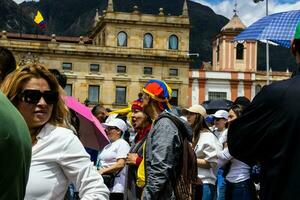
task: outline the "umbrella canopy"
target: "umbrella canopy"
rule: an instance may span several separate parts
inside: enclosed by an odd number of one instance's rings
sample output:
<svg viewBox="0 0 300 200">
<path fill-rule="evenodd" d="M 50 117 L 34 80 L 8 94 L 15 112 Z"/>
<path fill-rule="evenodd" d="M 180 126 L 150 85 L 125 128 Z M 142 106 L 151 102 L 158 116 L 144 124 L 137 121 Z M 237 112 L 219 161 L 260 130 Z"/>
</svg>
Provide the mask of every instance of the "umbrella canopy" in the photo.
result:
<svg viewBox="0 0 300 200">
<path fill-rule="evenodd" d="M 83 104 L 79 102 L 74 98 L 70 96 L 65 96 L 67 97 L 64 97 L 65 102 L 68 108 L 71 109 L 77 113 L 80 121 L 79 131 L 80 139 L 83 145 L 84 146 L 93 149 L 97 150 L 101 150 L 105 145 L 109 143 L 109 140 L 102 126 L 96 117 L 92 114 L 90 109 Z"/>
<path fill-rule="evenodd" d="M 243 31 L 233 40 L 237 41 L 250 40 L 270 41 L 287 48 L 290 48 L 291 42 L 294 36 L 295 31 L 297 24 L 300 20 L 300 10 L 294 10 L 292 11 L 277 13 L 270 15 L 264 17 L 255 22 Z"/>
<path fill-rule="evenodd" d="M 202 104 L 205 109 L 206 109 L 208 114 L 210 114 L 214 113 L 218 110 L 229 110 L 233 103 L 232 101 L 224 99 L 221 99 L 217 100 L 212 100 L 204 101 Z"/>
</svg>

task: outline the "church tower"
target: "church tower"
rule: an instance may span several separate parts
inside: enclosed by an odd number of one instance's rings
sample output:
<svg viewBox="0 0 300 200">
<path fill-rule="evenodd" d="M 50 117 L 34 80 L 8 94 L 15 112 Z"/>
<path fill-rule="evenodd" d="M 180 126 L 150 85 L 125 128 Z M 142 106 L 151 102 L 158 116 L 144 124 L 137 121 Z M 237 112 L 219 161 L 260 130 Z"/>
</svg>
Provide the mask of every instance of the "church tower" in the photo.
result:
<svg viewBox="0 0 300 200">
<path fill-rule="evenodd" d="M 257 65 L 257 41 L 233 41 L 236 36 L 246 28 L 246 27 L 240 19 L 237 13 L 236 9 L 234 9 L 234 15 L 226 25 L 221 29 L 220 33 L 214 38 L 213 43 L 213 56 L 212 69 L 216 71 L 230 71 L 251 72 L 255 72 Z"/>
</svg>

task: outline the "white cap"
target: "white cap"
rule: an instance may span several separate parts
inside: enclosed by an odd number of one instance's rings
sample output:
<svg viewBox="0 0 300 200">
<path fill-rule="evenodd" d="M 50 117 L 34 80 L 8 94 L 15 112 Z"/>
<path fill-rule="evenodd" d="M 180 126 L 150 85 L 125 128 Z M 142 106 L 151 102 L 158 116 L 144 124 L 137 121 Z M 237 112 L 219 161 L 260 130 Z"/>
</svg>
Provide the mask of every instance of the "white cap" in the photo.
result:
<svg viewBox="0 0 300 200">
<path fill-rule="evenodd" d="M 183 109 L 184 114 L 186 112 L 197 113 L 203 116 L 204 117 L 208 116 L 207 115 L 206 110 L 203 106 L 199 105 L 194 105 L 190 107 L 189 108 Z"/>
<path fill-rule="evenodd" d="M 121 119 L 117 118 L 113 118 L 115 119 L 112 119 L 108 122 L 107 123 L 103 123 L 103 125 L 107 127 L 107 126 L 110 127 L 116 127 L 122 131 L 123 133 L 127 130 L 127 126 L 125 122 Z"/>
<path fill-rule="evenodd" d="M 228 112 L 224 110 L 219 110 L 214 113 L 216 114 L 213 114 L 214 118 L 223 118 L 227 120 L 228 120 Z"/>
</svg>

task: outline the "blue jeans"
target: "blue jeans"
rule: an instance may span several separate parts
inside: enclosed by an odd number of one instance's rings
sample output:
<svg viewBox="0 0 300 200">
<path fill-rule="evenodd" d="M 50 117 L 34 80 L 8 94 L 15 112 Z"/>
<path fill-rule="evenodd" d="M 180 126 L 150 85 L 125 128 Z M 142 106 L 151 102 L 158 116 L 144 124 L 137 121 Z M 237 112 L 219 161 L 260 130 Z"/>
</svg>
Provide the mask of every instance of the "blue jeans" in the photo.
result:
<svg viewBox="0 0 300 200">
<path fill-rule="evenodd" d="M 215 199 L 220 200 L 225 200 L 226 183 L 225 178 L 223 176 L 223 170 L 224 169 L 220 168 L 217 173 L 217 198 Z"/>
<path fill-rule="evenodd" d="M 254 198 L 254 189 L 255 191 L 254 185 L 250 179 L 248 179 L 248 180 L 237 183 L 231 183 L 227 181 L 226 182 L 226 199 L 235 200 L 253 200 Z"/>
<path fill-rule="evenodd" d="M 202 200 L 214 200 L 215 194 L 215 186 L 211 184 L 203 184 L 203 187 Z"/>
</svg>

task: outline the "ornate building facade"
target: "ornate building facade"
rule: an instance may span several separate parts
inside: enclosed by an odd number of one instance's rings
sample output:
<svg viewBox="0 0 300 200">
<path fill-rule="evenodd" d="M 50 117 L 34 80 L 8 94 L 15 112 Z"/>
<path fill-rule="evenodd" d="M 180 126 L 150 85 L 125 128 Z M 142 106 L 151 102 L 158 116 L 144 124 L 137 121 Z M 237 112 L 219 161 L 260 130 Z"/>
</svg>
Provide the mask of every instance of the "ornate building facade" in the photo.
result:
<svg viewBox="0 0 300 200">
<path fill-rule="evenodd" d="M 88 102 L 92 105 L 101 102 L 106 106 L 112 108 L 120 108 L 125 106 L 136 98 L 144 85 L 149 79 L 161 79 L 167 82 L 173 90 L 172 104 L 182 106 L 188 106 L 189 68 L 190 60 L 188 55 L 189 49 L 189 30 L 190 26 L 186 1 L 184 2 L 182 16 L 167 16 L 161 7 L 158 15 L 146 14 L 140 13 L 135 5 L 133 13 L 114 12 L 113 7 L 113 1 L 109 0 L 107 10 L 103 11 L 103 15 L 100 17 L 97 11 L 95 18 L 95 24 L 91 35 L 84 37 L 67 37 L 19 34 L 2 32 L 0 39 L 0 45 L 8 48 L 12 50 L 18 62 L 22 61 L 26 63 L 26 59 L 31 59 L 44 64 L 50 68 L 55 68 L 67 75 L 67 85 L 65 89 L 67 94 L 79 99 L 82 102 Z"/>
<path fill-rule="evenodd" d="M 245 96 L 250 99 L 253 99 L 254 97 L 267 82 L 266 73 L 265 71 L 257 71 L 257 41 L 246 41 L 234 42 L 234 37 L 238 35 L 242 30 L 246 28 L 244 24 L 241 21 L 237 14 L 234 14 L 230 21 L 223 27 L 218 35 L 213 38 L 212 44 L 213 48 L 212 63 L 206 63 L 199 69 L 190 69 L 189 96 L 189 104 L 201 104 L 204 100 L 225 99 L 234 101 L 239 96 Z M 288 72 L 270 72 L 270 82 L 281 80 L 289 78 L 291 74 Z"/>
</svg>

